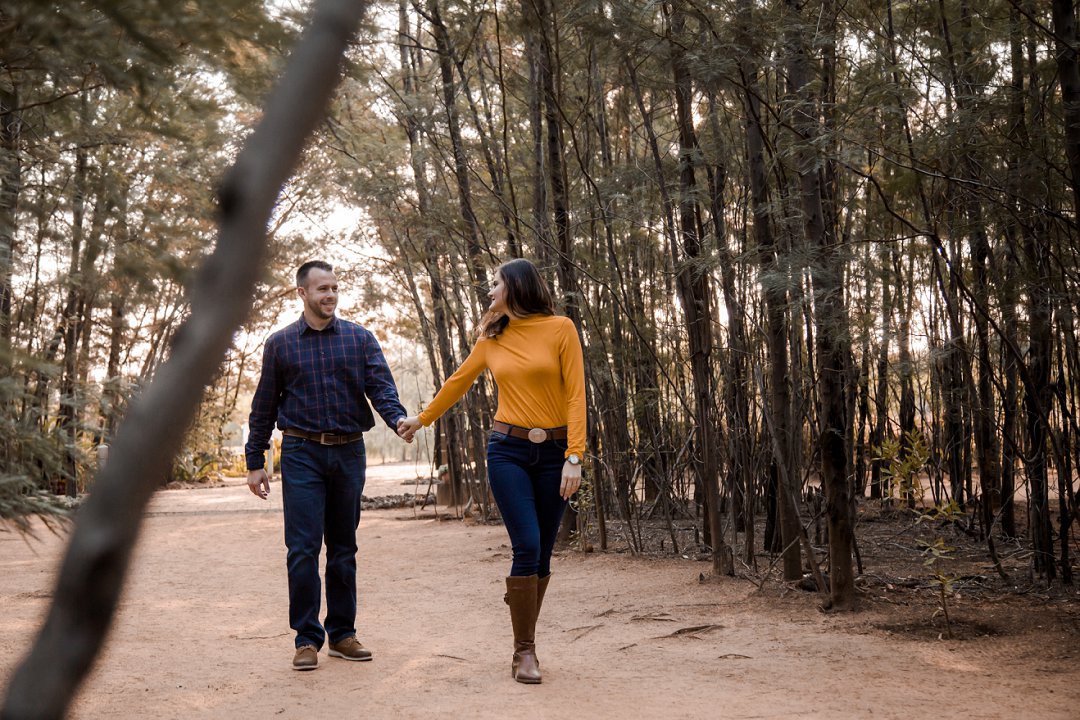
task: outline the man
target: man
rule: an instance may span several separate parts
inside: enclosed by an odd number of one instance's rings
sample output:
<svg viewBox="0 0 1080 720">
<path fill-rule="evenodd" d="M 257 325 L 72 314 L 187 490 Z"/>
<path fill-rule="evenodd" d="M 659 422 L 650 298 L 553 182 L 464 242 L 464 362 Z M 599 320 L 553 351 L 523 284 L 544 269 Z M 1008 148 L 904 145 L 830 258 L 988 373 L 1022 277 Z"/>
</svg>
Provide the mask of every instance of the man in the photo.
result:
<svg viewBox="0 0 1080 720">
<path fill-rule="evenodd" d="M 372 654 L 356 637 L 356 538 L 366 466 L 363 432 L 375 426 L 365 395 L 389 426 L 396 428 L 407 414 L 399 400 L 394 381 L 376 338 L 365 328 L 335 317 L 339 286 L 331 265 L 315 260 L 301 265 L 296 274 L 297 294 L 303 302 L 303 315 L 299 320 L 271 335 L 265 344 L 262 369 L 249 420 L 249 439 L 245 447 L 249 490 L 264 500 L 270 491 L 264 456 L 275 422 L 282 432 L 281 467 L 291 626 L 296 632 L 294 670 L 315 670 L 324 640 L 329 639 L 328 656 L 357 661 L 371 660 Z M 321 590 L 318 563 L 324 536 L 327 552 L 325 575 L 327 612 L 323 625 L 319 620 Z"/>
</svg>

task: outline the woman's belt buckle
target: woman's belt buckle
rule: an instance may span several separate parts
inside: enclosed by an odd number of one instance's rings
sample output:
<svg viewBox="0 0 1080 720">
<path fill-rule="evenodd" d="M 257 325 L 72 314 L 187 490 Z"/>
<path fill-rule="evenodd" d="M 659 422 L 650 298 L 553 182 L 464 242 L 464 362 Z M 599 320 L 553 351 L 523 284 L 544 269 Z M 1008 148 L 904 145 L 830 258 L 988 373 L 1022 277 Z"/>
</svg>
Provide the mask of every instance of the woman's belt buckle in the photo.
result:
<svg viewBox="0 0 1080 720">
<path fill-rule="evenodd" d="M 539 444 L 545 442 L 548 436 L 548 431 L 543 428 L 533 428 L 528 431 L 528 439 L 533 443 Z"/>
</svg>

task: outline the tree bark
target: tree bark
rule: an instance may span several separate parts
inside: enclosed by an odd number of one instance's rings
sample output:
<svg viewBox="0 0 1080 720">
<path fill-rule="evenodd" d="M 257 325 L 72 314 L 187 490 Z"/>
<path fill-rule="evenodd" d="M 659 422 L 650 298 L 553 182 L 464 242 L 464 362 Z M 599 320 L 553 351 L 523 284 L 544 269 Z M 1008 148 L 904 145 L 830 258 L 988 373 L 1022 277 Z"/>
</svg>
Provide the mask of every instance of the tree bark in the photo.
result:
<svg viewBox="0 0 1080 720">
<path fill-rule="evenodd" d="M 540 37 L 541 73 L 544 121 L 546 129 L 546 168 L 552 208 L 552 218 L 557 249 L 557 272 L 561 294 L 561 303 L 566 314 L 580 330 L 581 314 L 573 265 L 573 251 L 569 223 L 570 202 L 564 158 L 564 138 L 558 86 L 559 64 L 556 48 L 558 31 L 551 2 L 547 0 L 537 0 L 542 12 L 540 19 L 541 30 Z"/>
<path fill-rule="evenodd" d="M 487 167 L 491 185 L 490 190 L 497 204 L 500 220 L 507 238 L 507 249 L 509 257 L 520 257 L 520 252 L 512 214 L 513 209 L 504 192 L 503 185 L 503 154 L 498 143 L 492 142 L 495 129 L 495 124 L 487 92 L 487 84 L 483 69 L 483 63 L 478 61 L 476 66 L 479 77 L 484 114 L 482 118 L 469 85 L 465 64 L 450 44 L 449 48 L 460 78 L 462 92 L 468 104 L 473 121 L 478 133 L 480 146 Z"/>
<path fill-rule="evenodd" d="M 754 52 L 745 52 L 740 64 L 751 208 L 761 291 L 764 299 L 766 319 L 765 330 L 769 364 L 769 401 L 766 409 L 775 438 L 768 446 L 774 449 L 769 477 L 775 477 L 777 485 L 790 489 L 794 486 L 792 448 L 792 426 L 788 347 L 787 338 L 789 333 L 787 277 L 780 247 L 775 238 L 772 223 L 765 154 L 765 133 L 761 102 L 762 90 L 758 79 L 759 73 Z M 781 542 L 784 549 L 784 577 L 790 580 L 801 578 L 801 569 L 797 530 L 798 518 L 791 517 L 785 508 L 787 503 L 774 504 L 780 514 Z M 739 36 L 745 48 L 755 48 L 751 0 L 740 0 L 738 11 Z M 744 549 L 744 562 L 752 563 L 754 549 L 748 544 Z"/>
<path fill-rule="evenodd" d="M 698 191 L 694 169 L 695 159 L 700 153 L 692 112 L 692 83 L 686 64 L 683 33 L 686 19 L 680 2 L 674 2 L 670 18 L 673 81 L 675 89 L 676 117 L 679 139 L 679 189 L 678 212 L 683 258 L 675 263 L 678 272 L 677 285 L 686 319 L 693 384 L 697 445 L 700 456 L 699 474 L 708 502 L 708 519 L 712 541 L 713 571 L 717 574 L 734 575 L 733 554 L 724 539 L 720 519 L 719 462 L 716 438 L 715 398 L 717 394 L 711 366 L 713 349 L 712 330 L 712 287 L 706 254 L 701 245 L 701 232 L 698 206 L 695 198 Z"/>
<path fill-rule="evenodd" d="M 10 350 L 12 309 L 12 284 L 14 256 L 13 252 L 17 223 L 17 210 L 22 187 L 21 147 L 21 113 L 18 86 L 12 84 L 9 89 L 0 84 L 0 373 L 5 374 L 11 360 L 7 355 Z"/>
<path fill-rule="evenodd" d="M 1021 237 L 1032 228 L 1031 210 L 1024 189 L 1031 178 L 1031 151 L 1026 119 L 1024 37 L 1020 8 L 1014 7 L 1009 10 L 1011 83 L 1009 89 L 1008 134 L 1013 150 L 1006 156 L 1007 174 L 1007 188 L 1012 212 L 1004 228 L 1005 239 L 1000 294 L 1003 340 L 1009 347 L 1019 347 L 1019 324 L 1016 311 L 1020 304 L 1018 277 L 1020 273 Z M 1000 487 L 1001 505 L 1000 510 L 1001 530 L 1009 539 L 1017 536 L 1014 496 L 1016 485 L 1015 470 L 1020 457 L 1020 440 L 1017 433 L 1019 412 L 1018 398 L 1019 376 L 1018 359 L 1014 353 L 1004 351 L 1002 359 L 1004 386 L 1002 393 L 1002 457 Z"/>
<path fill-rule="evenodd" d="M 819 135 L 811 84 L 812 70 L 807 51 L 802 17 L 796 0 L 784 0 L 790 14 L 787 35 L 787 69 L 798 172 L 804 231 L 808 242 L 817 252 L 811 270 L 814 294 L 814 312 L 817 325 L 815 348 L 818 359 L 820 410 L 819 429 L 822 483 L 827 502 L 831 606 L 838 609 L 852 608 L 855 602 L 854 572 L 852 564 L 854 533 L 852 521 L 853 501 L 849 476 L 848 441 L 850 435 L 846 414 L 845 384 L 849 337 L 844 303 L 842 270 L 844 257 L 835 229 L 825 223 L 822 180 L 819 170 L 820 160 L 815 149 Z"/>
<path fill-rule="evenodd" d="M 462 139 L 454 78 L 453 53 L 449 35 L 441 17 L 437 0 L 428 0 L 428 9 L 431 15 L 432 30 L 436 41 L 442 84 L 442 94 L 447 116 L 448 128 L 454 160 L 454 174 L 457 185 L 458 202 L 464 226 L 466 253 L 466 261 L 472 282 L 472 296 L 476 310 L 471 314 L 475 323 L 479 317 L 479 310 L 487 306 L 486 296 L 487 280 L 481 257 L 483 252 L 480 235 L 480 228 L 473 206 L 469 166 Z"/>
<path fill-rule="evenodd" d="M 523 30 L 529 78 L 526 88 L 531 141 L 532 209 L 532 240 L 533 252 L 541 265 L 548 266 L 553 258 L 550 235 L 550 225 L 548 217 L 547 174 L 544 149 L 543 104 L 543 82 L 549 70 L 546 66 L 541 47 L 541 35 L 546 31 L 543 24 L 547 0 L 522 0 Z"/>
<path fill-rule="evenodd" d="M 950 389 L 950 415 L 958 415 L 960 422 L 954 426 L 955 436 L 950 444 L 953 473 L 961 474 L 965 481 L 961 490 L 959 477 L 953 478 L 953 498 L 964 508 L 966 496 L 971 496 L 969 452 L 971 435 L 974 435 L 982 491 L 980 496 L 981 518 L 983 529 L 988 528 L 999 501 L 999 468 L 992 415 L 995 403 L 991 381 L 990 342 L 987 317 L 981 312 L 974 312 L 978 380 L 973 382 L 970 371 L 971 357 L 959 318 L 955 273 L 960 272 L 960 253 L 954 250 L 947 302 L 953 335 L 949 345 L 953 385 Z M 949 21 L 942 4 L 941 11 L 943 34 L 948 50 L 947 58 L 956 106 L 955 125 L 962 139 L 958 148 L 959 175 L 968 182 L 957 190 L 961 197 L 965 226 L 959 234 L 967 235 L 972 276 L 970 287 L 977 307 L 989 308 L 988 264 L 990 252 L 982 205 L 973 189 L 980 183 L 979 168 L 983 165 L 976 142 L 981 91 L 974 78 L 975 50 L 971 46 L 971 11 L 967 0 L 959 2 L 959 47 L 954 47 Z"/>
<path fill-rule="evenodd" d="M 1074 225 L 1080 212 L 1080 35 L 1078 35 L 1075 8 L 1072 0 L 1052 0 L 1053 35 L 1055 39 L 1056 57 L 1065 123 L 1065 149 L 1070 171 L 1069 183 L 1073 194 Z"/>
<path fill-rule="evenodd" d="M 1052 358 L 1052 287 L 1049 251 L 1045 240 L 1029 234 L 1026 240 L 1027 311 L 1029 322 L 1027 375 L 1025 379 L 1024 401 L 1028 446 L 1026 451 L 1028 477 L 1031 489 L 1029 509 L 1032 539 L 1035 552 L 1034 563 L 1036 570 L 1045 574 L 1051 580 L 1056 577 L 1048 492 L 1047 446 L 1049 429 L 1045 420 L 1049 413 L 1053 397 L 1050 385 L 1050 370 Z"/>
<path fill-rule="evenodd" d="M 972 271 L 971 287 L 975 302 L 981 308 L 990 308 L 990 267 L 994 266 L 982 205 L 973 189 L 980 182 L 979 170 L 984 164 L 975 140 L 978 106 L 983 94 L 972 75 L 975 51 L 971 46 L 972 17 L 968 0 L 960 2 L 961 22 L 960 65 L 956 68 L 958 108 L 963 115 L 962 129 L 967 140 L 963 143 L 962 171 L 969 184 L 964 190 L 966 215 L 969 226 L 968 240 Z M 977 310 L 974 314 L 977 362 L 977 377 L 974 390 L 972 418 L 980 480 L 980 504 L 983 531 L 988 533 L 1000 504 L 1000 463 L 994 416 L 997 402 L 993 389 L 991 347 L 988 319 L 984 313 Z"/>
<path fill-rule="evenodd" d="M 892 326 L 893 306 L 892 285 L 895 277 L 891 274 L 887 250 L 879 253 L 879 277 L 882 291 L 880 321 L 881 327 L 881 339 L 876 366 L 875 417 L 874 425 L 871 435 L 870 444 L 875 456 L 871 464 L 871 496 L 880 499 L 888 497 L 891 493 L 887 487 L 882 473 L 884 460 L 882 451 L 888 427 L 889 407 L 888 387 L 889 365 L 889 357 L 893 333 Z"/>
</svg>

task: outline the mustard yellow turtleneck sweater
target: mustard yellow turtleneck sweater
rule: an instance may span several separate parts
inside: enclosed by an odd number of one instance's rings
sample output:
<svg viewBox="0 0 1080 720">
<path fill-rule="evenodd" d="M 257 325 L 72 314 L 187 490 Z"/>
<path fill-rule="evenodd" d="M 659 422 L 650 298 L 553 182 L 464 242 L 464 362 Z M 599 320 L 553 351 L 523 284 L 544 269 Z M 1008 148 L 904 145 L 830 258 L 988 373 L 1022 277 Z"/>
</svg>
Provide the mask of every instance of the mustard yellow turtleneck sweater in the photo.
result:
<svg viewBox="0 0 1080 720">
<path fill-rule="evenodd" d="M 585 382 L 582 350 L 573 322 L 562 316 L 532 315 L 524 318 L 513 318 L 497 338 L 482 338 L 459 368 L 445 383 L 428 406 L 418 417 L 424 427 L 433 423 L 461 398 L 484 369 L 490 369 L 498 387 L 498 405 L 495 420 L 526 428 L 551 428 L 566 425 L 568 429 L 566 456 L 573 453 L 583 458 L 586 438 Z"/>
</svg>

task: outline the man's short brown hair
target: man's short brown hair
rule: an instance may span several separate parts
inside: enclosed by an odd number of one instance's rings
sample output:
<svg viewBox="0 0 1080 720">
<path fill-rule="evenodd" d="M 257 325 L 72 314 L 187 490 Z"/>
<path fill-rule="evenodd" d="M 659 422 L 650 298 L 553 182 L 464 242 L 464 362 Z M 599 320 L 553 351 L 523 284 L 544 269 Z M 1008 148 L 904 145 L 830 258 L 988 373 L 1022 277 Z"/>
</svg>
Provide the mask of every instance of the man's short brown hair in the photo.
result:
<svg viewBox="0 0 1080 720">
<path fill-rule="evenodd" d="M 311 269 L 318 269 L 333 273 L 333 267 L 327 262 L 319 260 L 305 262 L 300 266 L 296 273 L 296 286 L 306 288 L 306 283 L 308 275 Z"/>
</svg>

